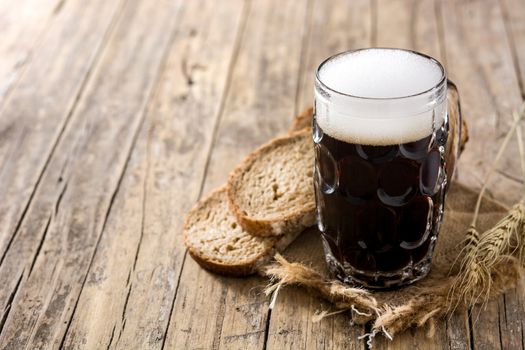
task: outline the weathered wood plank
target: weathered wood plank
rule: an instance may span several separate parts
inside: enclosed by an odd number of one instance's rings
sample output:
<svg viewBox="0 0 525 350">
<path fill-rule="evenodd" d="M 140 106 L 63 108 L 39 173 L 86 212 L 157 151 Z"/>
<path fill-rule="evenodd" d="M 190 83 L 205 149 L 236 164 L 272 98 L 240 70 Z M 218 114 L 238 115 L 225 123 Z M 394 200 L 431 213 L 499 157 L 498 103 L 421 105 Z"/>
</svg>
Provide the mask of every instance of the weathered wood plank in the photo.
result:
<svg viewBox="0 0 525 350">
<path fill-rule="evenodd" d="M 251 3 L 245 30 L 237 58 L 234 64 L 226 101 L 213 147 L 204 187 L 204 193 L 225 182 L 228 173 L 250 150 L 279 133 L 286 130 L 293 114 L 300 60 L 304 23 L 306 19 L 306 1 L 272 1 L 256 1 Z M 234 279 L 215 276 L 201 269 L 191 258 L 187 258 L 184 265 L 170 323 L 166 344 L 166 348 L 201 348 L 262 349 L 265 344 L 265 334 L 269 300 L 257 290 L 266 281 L 256 277 L 245 279 Z"/>
<path fill-rule="evenodd" d="M 25 66 L 31 61 L 33 50 L 39 39 L 62 9 L 63 1 L 57 0 L 19 0 L 15 3 L 8 1 L 0 2 L 0 25 L 2 38 L 0 42 L 0 105 L 1 105 L 10 89 L 15 85 Z"/>
<path fill-rule="evenodd" d="M 479 185 L 498 148 L 500 140 L 508 129 L 512 119 L 510 113 L 518 107 L 521 99 L 516 75 L 513 70 L 513 64 L 499 6 L 493 1 L 478 0 L 466 3 L 450 2 L 443 2 L 443 16 L 449 75 L 457 83 L 460 90 L 464 115 L 467 119 L 471 138 L 459 164 L 459 179 L 473 186 Z M 520 185 L 507 177 L 496 175 L 491 183 L 491 193 L 500 194 L 498 199 L 508 204 L 515 203 L 521 195 Z M 501 163 L 501 169 L 518 178 L 520 170 L 515 139 L 509 146 Z M 495 140 L 487 143 L 486 140 Z"/>
<path fill-rule="evenodd" d="M 318 297 L 298 288 L 286 288 L 279 292 L 276 304 L 271 313 L 267 347 L 271 349 L 299 349 L 332 348 L 359 349 L 364 348 L 364 342 L 356 338 L 364 333 L 364 327 L 354 327 L 350 325 L 351 320 L 348 314 L 344 314 L 333 316 L 316 323 L 311 322 L 316 311 L 330 310 L 330 305 L 324 302 Z M 361 1 L 313 1 L 310 11 L 309 35 L 306 39 L 305 48 L 303 52 L 303 65 L 299 75 L 300 83 L 297 96 L 297 107 L 298 111 L 313 103 L 314 72 L 320 62 L 331 55 L 342 51 L 370 46 L 371 42 L 372 15 L 369 0 Z"/>
<path fill-rule="evenodd" d="M 4 261 L 3 266 L 21 265 L 27 279 L 13 301 L 0 338 L 0 348 L 17 349 L 25 346 L 32 348 L 60 346 L 69 326 L 80 292 L 86 281 L 87 273 L 104 227 L 139 128 L 142 122 L 146 103 L 149 98 L 175 23 L 174 16 L 178 2 L 130 1 L 126 6 L 88 83 L 85 92 L 71 118 L 43 175 L 25 219 Z M 29 251 L 37 254 L 34 258 L 21 260 L 19 254 Z M 43 244 L 34 232 L 41 232 L 46 227 Z M 97 7 L 100 13 L 102 3 Z"/>
<path fill-rule="evenodd" d="M 65 348 L 100 348 L 108 345 L 112 348 L 162 348 L 185 250 L 180 233 L 184 214 L 198 197 L 214 129 L 221 105 L 240 26 L 243 9 L 243 1 L 229 2 L 220 7 L 209 1 L 184 2 L 178 14 L 177 28 L 164 70 L 161 75 L 143 127 L 110 214 L 106 228 L 92 265 L 65 343 Z"/>
<path fill-rule="evenodd" d="M 470 184 L 483 177 L 492 160 L 502 138 L 512 121 L 511 111 L 519 106 L 521 99 L 518 81 L 513 64 L 511 47 L 507 37 L 501 9 L 498 2 L 481 0 L 465 2 L 450 1 L 443 2 L 443 17 L 445 41 L 447 45 L 447 60 L 451 77 L 459 86 L 464 114 L 468 119 L 471 138 L 459 164 L 459 179 Z M 518 293 L 511 291 L 496 300 L 489 303 L 486 308 L 475 307 L 472 311 L 472 346 L 477 349 L 521 348 L 521 335 L 523 331 L 521 321 L 524 310 Z M 505 176 L 498 176 L 490 184 L 494 197 L 508 204 L 514 203 L 521 195 L 521 185 Z M 516 140 L 512 140 L 501 166 L 510 176 L 519 176 L 520 167 L 517 152 Z"/>
<path fill-rule="evenodd" d="M 379 0 L 377 3 L 377 40 L 376 44 L 380 47 L 392 47 L 409 49 L 413 49 L 441 60 L 442 58 L 442 49 L 439 41 L 438 28 L 434 8 L 434 4 L 432 0 Z"/>
<path fill-rule="evenodd" d="M 0 331 L 3 326 L 13 298 L 22 282 L 21 277 L 25 267 L 24 282 L 30 270 L 32 259 L 41 246 L 20 241 L 16 249 L 10 249 L 10 259 L 6 253 L 17 235 L 42 172 L 47 164 L 49 156 L 70 116 L 72 109 L 103 43 L 105 35 L 121 4 L 104 1 L 92 1 L 88 5 L 83 1 L 72 0 L 68 2 L 56 16 L 57 17 L 42 39 L 42 45 L 34 53 L 40 58 L 29 65 L 18 86 L 1 110 L 0 119 L 0 199 L 0 289 Z M 32 240 L 41 240 L 47 232 L 46 225 L 49 221 L 51 208 L 39 215 L 40 224 L 30 232 Z M 60 192 L 64 183 L 58 183 L 53 187 Z"/>
<path fill-rule="evenodd" d="M 119 2 L 91 1 L 87 5 L 85 1 L 71 0 L 61 9 L 41 40 L 41 45 L 33 54 L 39 58 L 28 66 L 16 89 L 3 106 L 0 113 L 0 181 L 0 226 L 0 268 L 4 270 L 3 263 L 7 249 L 16 234 L 50 154 L 60 135 L 100 49 L 104 42 L 104 38 L 113 18 L 120 7 Z M 16 267 L 17 272 L 0 272 L 0 310 L 4 310 L 7 295 L 12 291 L 21 270 Z"/>
<path fill-rule="evenodd" d="M 298 90 L 296 106 L 298 113 L 307 107 L 313 105 L 313 93 L 315 77 L 315 71 L 320 62 L 332 55 L 343 51 L 371 46 L 372 37 L 372 11 L 370 1 L 366 0 L 353 1 L 349 2 L 340 0 L 327 2 L 316 0 L 312 0 L 311 18 L 307 40 L 303 52 L 303 62 L 299 76 L 300 82 Z"/>
<path fill-rule="evenodd" d="M 511 46 L 515 69 L 518 76 L 522 97 L 525 97 L 525 2 L 518 0 L 500 0 L 503 15 L 508 37 L 509 37 L 509 43 Z"/>
<path fill-rule="evenodd" d="M 500 330 L 502 334 L 501 340 L 502 348 L 505 349 L 524 349 L 525 344 L 524 343 L 525 339 L 524 332 L 524 322 L 525 308 L 523 304 L 523 293 L 517 288 L 504 293 L 503 298 L 498 298 L 499 316 L 499 320 Z"/>
</svg>

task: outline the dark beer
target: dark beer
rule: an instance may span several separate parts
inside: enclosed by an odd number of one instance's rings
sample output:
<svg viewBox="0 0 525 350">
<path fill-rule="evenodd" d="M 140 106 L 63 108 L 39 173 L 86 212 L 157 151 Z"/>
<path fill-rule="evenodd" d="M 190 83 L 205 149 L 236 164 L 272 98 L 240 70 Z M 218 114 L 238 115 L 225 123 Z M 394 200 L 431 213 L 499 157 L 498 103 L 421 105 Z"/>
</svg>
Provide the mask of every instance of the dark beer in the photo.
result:
<svg viewBox="0 0 525 350">
<path fill-rule="evenodd" d="M 443 211 L 445 178 L 442 153 L 446 140 L 445 125 L 436 132 L 416 141 L 402 144 L 374 146 L 349 143 L 335 139 L 322 131 L 318 125 L 314 125 L 316 135 L 323 135 L 316 139 L 316 191 L 318 207 L 318 220 L 330 269 L 344 281 L 349 273 L 354 280 L 371 287 L 388 287 L 402 282 L 404 272 L 410 277 L 424 276 L 427 272 Z"/>
<path fill-rule="evenodd" d="M 376 48 L 359 50 L 332 56 L 320 65 L 316 72 L 313 135 L 316 153 L 315 183 L 318 220 L 329 268 L 338 278 L 346 282 L 356 282 L 370 288 L 387 288 L 411 283 L 427 275 L 430 269 L 432 254 L 442 220 L 448 171 L 450 177 L 454 166 L 459 120 L 453 120 L 450 129 L 447 111 L 447 81 L 444 69 L 435 59 L 412 51 Z"/>
</svg>

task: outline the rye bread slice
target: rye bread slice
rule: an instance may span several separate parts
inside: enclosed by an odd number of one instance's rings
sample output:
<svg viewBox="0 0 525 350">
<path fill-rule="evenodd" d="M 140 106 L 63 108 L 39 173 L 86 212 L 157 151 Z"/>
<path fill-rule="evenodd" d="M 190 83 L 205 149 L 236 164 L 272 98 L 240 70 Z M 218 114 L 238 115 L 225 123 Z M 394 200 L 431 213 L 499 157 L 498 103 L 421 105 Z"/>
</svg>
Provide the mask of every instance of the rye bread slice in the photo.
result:
<svg viewBox="0 0 525 350">
<path fill-rule="evenodd" d="M 285 234 L 312 226 L 315 222 L 315 201 L 313 183 L 314 155 L 313 143 L 309 131 L 305 130 L 277 138 L 262 146 L 246 157 L 230 175 L 228 182 L 228 198 L 231 211 L 235 214 L 237 221 L 245 230 L 254 235 L 261 236 L 273 236 Z"/>
<path fill-rule="evenodd" d="M 213 192 L 209 196 L 198 203 L 188 212 L 183 230 L 185 244 L 189 253 L 196 262 L 204 268 L 216 273 L 232 276 L 244 276 L 257 272 L 258 268 L 266 263 L 274 256 L 275 252 L 284 249 L 302 232 L 299 230 L 275 237 L 256 237 L 243 230 L 241 226 L 237 224 L 235 216 L 229 211 L 226 188 L 223 187 Z"/>
</svg>

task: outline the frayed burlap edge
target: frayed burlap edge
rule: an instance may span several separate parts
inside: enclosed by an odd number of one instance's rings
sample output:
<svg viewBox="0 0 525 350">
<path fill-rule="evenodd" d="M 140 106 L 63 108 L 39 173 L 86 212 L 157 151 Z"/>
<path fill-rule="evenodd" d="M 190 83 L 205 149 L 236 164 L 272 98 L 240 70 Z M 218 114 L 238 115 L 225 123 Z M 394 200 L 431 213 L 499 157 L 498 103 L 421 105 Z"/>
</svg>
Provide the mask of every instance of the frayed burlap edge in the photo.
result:
<svg viewBox="0 0 525 350">
<path fill-rule="evenodd" d="M 380 333 L 390 339 L 395 335 L 411 327 L 419 327 L 428 326 L 428 336 L 433 337 L 435 321 L 448 317 L 457 309 L 466 309 L 462 294 L 454 292 L 451 287 L 459 276 L 452 276 L 447 278 L 442 285 L 435 287 L 422 287 L 417 294 L 401 304 L 379 303 L 372 293 L 362 288 L 352 287 L 337 280 L 327 279 L 311 268 L 299 263 L 288 261 L 278 253 L 275 257 L 275 263 L 266 267 L 260 272 L 270 278 L 270 285 L 264 290 L 267 295 L 274 293 L 283 287 L 295 285 L 304 287 L 315 292 L 334 305 L 338 311 L 350 311 L 353 321 L 357 324 L 364 324 L 368 322 L 373 322 L 371 333 L 364 335 L 372 339 L 375 335 Z M 506 290 L 523 283 L 524 268 L 516 257 L 509 255 L 504 255 L 494 266 L 490 273 L 491 279 L 490 299 L 497 297 Z M 323 313 L 317 316 L 316 320 L 336 313 Z"/>
</svg>

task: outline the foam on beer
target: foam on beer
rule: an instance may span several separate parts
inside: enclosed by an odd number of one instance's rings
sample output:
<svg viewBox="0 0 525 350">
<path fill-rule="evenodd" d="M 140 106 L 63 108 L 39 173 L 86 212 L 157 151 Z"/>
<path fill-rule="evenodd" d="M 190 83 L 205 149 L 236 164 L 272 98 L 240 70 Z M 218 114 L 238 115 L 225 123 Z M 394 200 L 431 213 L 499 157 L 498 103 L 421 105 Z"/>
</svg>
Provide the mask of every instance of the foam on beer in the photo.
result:
<svg viewBox="0 0 525 350">
<path fill-rule="evenodd" d="M 318 72 L 319 80 L 326 86 L 329 97 L 323 96 L 316 87 L 316 121 L 326 134 L 346 142 L 373 145 L 399 144 L 418 140 L 430 134 L 436 127 L 442 125 L 446 103 L 446 96 L 437 96 L 429 91 L 443 80 L 444 73 L 439 65 L 435 61 L 409 51 L 390 49 L 367 49 L 339 55 L 325 63 Z"/>
</svg>

